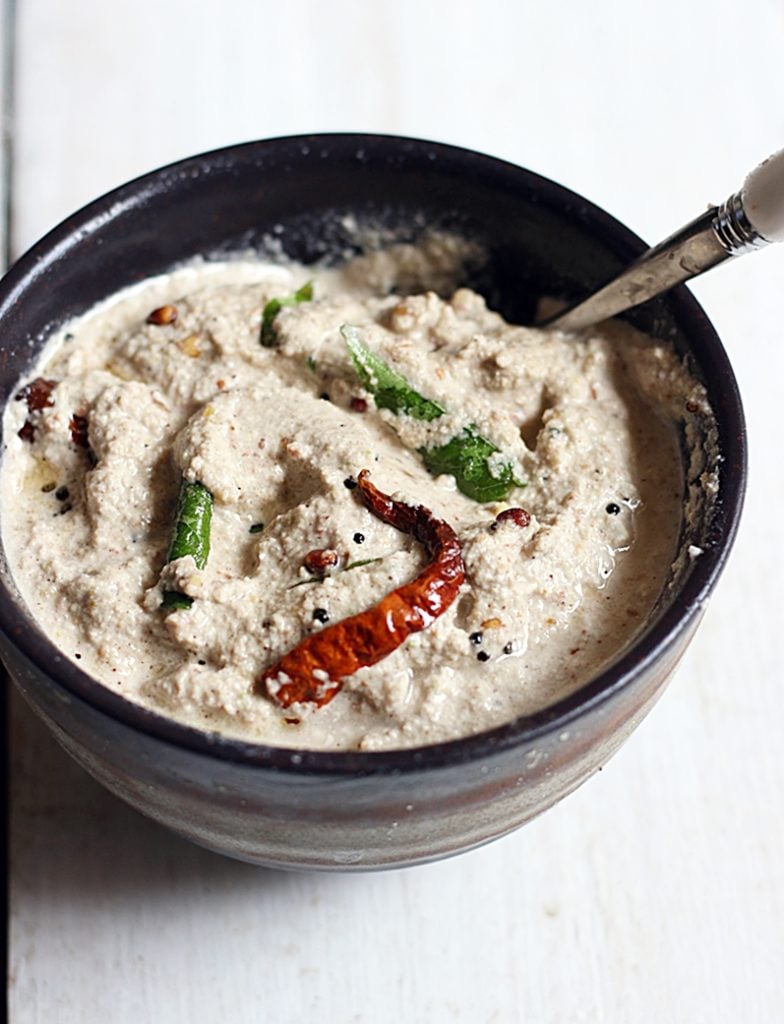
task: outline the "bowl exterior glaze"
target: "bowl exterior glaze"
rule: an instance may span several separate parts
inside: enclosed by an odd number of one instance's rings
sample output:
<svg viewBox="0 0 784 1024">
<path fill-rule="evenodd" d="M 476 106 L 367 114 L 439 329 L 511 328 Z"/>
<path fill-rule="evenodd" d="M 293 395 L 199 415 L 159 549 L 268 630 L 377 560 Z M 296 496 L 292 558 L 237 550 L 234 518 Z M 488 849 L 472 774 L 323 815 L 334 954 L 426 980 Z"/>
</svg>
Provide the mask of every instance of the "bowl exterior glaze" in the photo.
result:
<svg viewBox="0 0 784 1024">
<path fill-rule="evenodd" d="M 39 630 L 15 590 L 3 555 L 0 564 L 0 653 L 20 691 L 71 755 L 111 791 L 160 823 L 209 848 L 254 863 L 281 867 L 363 869 L 414 864 L 460 852 L 507 833 L 561 799 L 604 764 L 646 714 L 667 682 L 693 633 L 734 539 L 744 491 L 746 455 L 744 423 L 735 381 L 718 338 L 694 300 L 683 287 L 630 316 L 639 327 L 672 341 L 705 383 L 716 418 L 724 461 L 717 507 L 695 537 L 704 553 L 640 639 L 597 679 L 547 710 L 485 734 L 418 750 L 370 754 L 293 751 L 237 742 L 180 726 L 108 692 L 56 651 Z M 382 136 L 326 135 L 252 143 L 193 158 L 129 183 L 69 218 L 19 261 L 0 284 L 0 400 L 5 403 L 51 331 L 109 294 L 198 254 L 219 255 L 263 246 L 273 236 L 290 257 L 309 262 L 356 248 L 356 236 L 346 230 L 347 215 L 382 225 L 396 237 L 415 237 L 424 224 L 457 230 L 480 242 L 489 257 L 473 282 L 509 320 L 530 321 L 536 297 L 547 292 L 575 298 L 606 280 L 644 249 L 643 243 L 609 215 L 543 177 L 479 154 L 421 141 Z"/>
<path fill-rule="evenodd" d="M 514 744 L 489 744 L 483 755 L 438 765 L 424 757 L 412 767 L 376 774 L 360 771 L 337 774 L 289 773 L 252 763 L 237 764 L 177 746 L 130 727 L 70 695 L 5 642 L 1 654 L 20 691 L 73 758 L 109 790 L 151 818 L 204 847 L 264 866 L 347 870 L 407 866 L 462 852 L 508 833 L 556 803 L 597 771 L 623 743 L 660 695 L 692 635 L 696 620 L 665 653 L 638 672 L 612 699 L 600 701 L 573 721 Z"/>
</svg>

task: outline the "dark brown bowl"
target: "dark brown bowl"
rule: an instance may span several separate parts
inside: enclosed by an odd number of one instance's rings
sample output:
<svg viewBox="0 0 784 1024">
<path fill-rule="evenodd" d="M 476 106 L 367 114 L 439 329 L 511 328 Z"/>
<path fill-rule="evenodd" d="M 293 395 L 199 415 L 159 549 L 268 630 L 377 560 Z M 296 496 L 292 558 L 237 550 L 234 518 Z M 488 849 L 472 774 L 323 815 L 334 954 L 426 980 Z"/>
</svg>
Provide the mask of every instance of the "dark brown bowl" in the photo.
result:
<svg viewBox="0 0 784 1024">
<path fill-rule="evenodd" d="M 732 371 L 716 333 L 692 296 L 682 287 L 630 315 L 635 325 L 672 342 L 705 384 L 717 419 L 722 457 L 718 501 L 683 542 L 705 549 L 634 645 L 589 684 L 545 710 L 480 735 L 424 748 L 382 753 L 310 752 L 239 742 L 191 729 L 130 703 L 84 674 L 50 643 L 19 598 L 3 555 L 0 564 L 0 652 L 18 688 L 73 757 L 109 789 L 159 822 L 211 849 L 258 864 L 329 869 L 362 869 L 408 865 L 460 852 L 509 832 L 564 797 L 606 762 L 654 704 L 692 636 L 734 540 L 745 487 L 746 442 L 742 409 Z M 338 255 L 355 243 L 342 224 L 345 213 L 382 224 L 401 237 L 414 237 L 424 224 L 458 231 L 482 244 L 489 258 L 473 282 L 510 321 L 527 322 L 541 293 L 576 299 L 606 280 L 645 249 L 643 242 L 602 210 L 537 174 L 477 153 L 423 141 L 376 135 L 317 135 L 269 140 L 232 147 L 179 162 L 126 184 L 70 217 L 18 261 L 0 284 L 0 396 L 4 404 L 54 328 L 116 291 L 197 254 L 220 255 L 260 245 L 265 235 L 276 235 L 287 255 L 307 263 Z"/>
</svg>

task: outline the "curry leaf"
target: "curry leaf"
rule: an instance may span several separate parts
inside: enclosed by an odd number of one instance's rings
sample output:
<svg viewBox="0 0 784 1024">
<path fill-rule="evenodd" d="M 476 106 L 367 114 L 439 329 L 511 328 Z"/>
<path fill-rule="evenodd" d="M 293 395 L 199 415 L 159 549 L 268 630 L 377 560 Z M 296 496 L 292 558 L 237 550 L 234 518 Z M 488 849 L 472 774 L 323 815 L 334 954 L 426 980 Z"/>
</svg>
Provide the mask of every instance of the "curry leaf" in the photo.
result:
<svg viewBox="0 0 784 1024">
<path fill-rule="evenodd" d="M 490 458 L 499 451 L 497 447 L 477 432 L 474 426 L 470 425 L 444 445 L 435 447 L 419 449 L 426 467 L 434 475 L 449 474 L 454 476 L 459 490 L 478 502 L 485 503 L 505 499 L 512 487 L 518 484 L 514 477 L 512 466 L 508 462 L 491 467 Z"/>
<path fill-rule="evenodd" d="M 342 325 L 341 332 L 348 348 L 355 369 L 364 387 L 373 394 L 376 405 L 380 408 L 386 408 L 396 413 L 402 412 L 418 420 L 429 422 L 443 415 L 445 410 L 436 402 L 423 397 L 400 375 L 393 370 L 362 343 L 356 328 L 349 325 Z"/>
<path fill-rule="evenodd" d="M 443 445 L 418 449 L 428 470 L 434 475 L 453 474 L 460 491 L 478 502 L 485 503 L 505 499 L 513 486 L 525 486 L 515 478 L 511 463 L 490 459 L 499 452 L 498 447 L 479 433 L 474 425 L 469 425 Z M 373 394 L 377 406 L 408 415 L 415 419 L 430 422 L 445 414 L 445 409 L 438 403 L 422 396 L 400 375 L 393 370 L 363 344 L 355 327 L 343 324 L 341 331 L 357 373 L 364 387 Z"/>
<path fill-rule="evenodd" d="M 166 563 L 188 556 L 192 557 L 198 569 L 203 569 L 207 562 L 210 550 L 213 495 L 201 482 L 182 480 L 176 510 L 174 532 L 167 556 Z M 189 608 L 194 601 L 191 597 L 177 591 L 164 591 L 162 603 L 163 607 L 175 610 Z"/>
<path fill-rule="evenodd" d="M 267 301 L 263 309 L 260 336 L 260 342 L 263 347 L 271 348 L 277 346 L 277 334 L 274 327 L 275 318 L 283 307 L 296 305 L 313 299 L 313 282 L 307 282 L 291 295 L 283 298 L 273 298 Z"/>
</svg>

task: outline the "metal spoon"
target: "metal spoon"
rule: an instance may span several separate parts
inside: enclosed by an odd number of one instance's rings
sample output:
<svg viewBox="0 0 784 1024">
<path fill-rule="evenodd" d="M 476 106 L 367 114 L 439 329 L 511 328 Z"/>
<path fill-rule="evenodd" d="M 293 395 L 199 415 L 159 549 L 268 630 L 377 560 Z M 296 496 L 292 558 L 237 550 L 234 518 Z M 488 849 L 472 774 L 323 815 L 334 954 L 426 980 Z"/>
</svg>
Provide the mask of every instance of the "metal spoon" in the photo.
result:
<svg viewBox="0 0 784 1024">
<path fill-rule="evenodd" d="M 658 245 L 650 249 L 618 276 L 588 297 L 567 309 L 541 321 L 537 325 L 567 331 L 576 331 L 590 326 L 635 306 L 713 267 L 727 259 L 762 247 L 771 242 L 784 241 L 784 149 L 765 160 L 747 176 L 741 189 L 720 206 L 711 208 Z"/>
</svg>

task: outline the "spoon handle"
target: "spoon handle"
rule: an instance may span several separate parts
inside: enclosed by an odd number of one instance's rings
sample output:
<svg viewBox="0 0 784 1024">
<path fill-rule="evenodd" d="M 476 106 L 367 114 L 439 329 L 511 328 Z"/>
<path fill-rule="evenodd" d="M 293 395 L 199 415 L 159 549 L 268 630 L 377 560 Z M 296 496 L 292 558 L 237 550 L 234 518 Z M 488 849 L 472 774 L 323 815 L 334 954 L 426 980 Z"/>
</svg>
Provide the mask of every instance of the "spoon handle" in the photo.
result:
<svg viewBox="0 0 784 1024">
<path fill-rule="evenodd" d="M 775 241 L 784 241 L 784 149 L 762 163 L 748 175 L 741 189 L 720 206 L 711 208 L 656 246 L 650 249 L 618 276 L 583 301 L 545 321 L 543 325 L 559 330 L 574 331 L 588 327 L 635 306 L 715 266 L 732 256 L 737 256 Z"/>
</svg>

